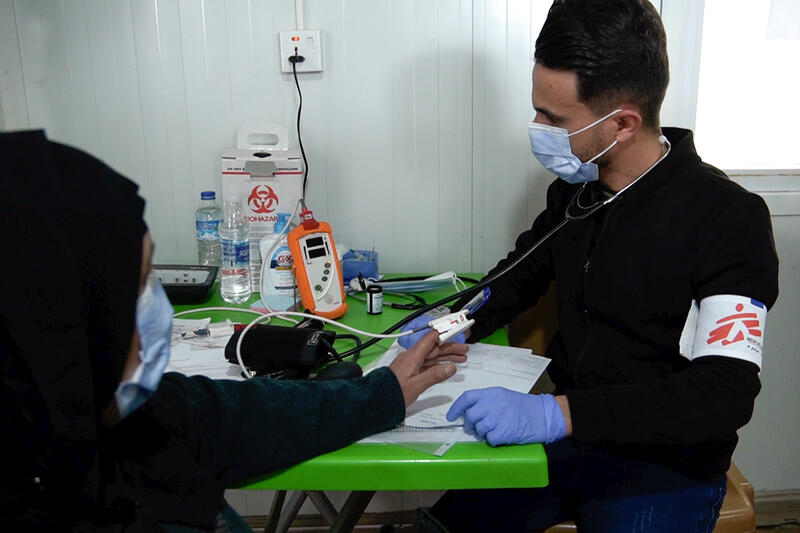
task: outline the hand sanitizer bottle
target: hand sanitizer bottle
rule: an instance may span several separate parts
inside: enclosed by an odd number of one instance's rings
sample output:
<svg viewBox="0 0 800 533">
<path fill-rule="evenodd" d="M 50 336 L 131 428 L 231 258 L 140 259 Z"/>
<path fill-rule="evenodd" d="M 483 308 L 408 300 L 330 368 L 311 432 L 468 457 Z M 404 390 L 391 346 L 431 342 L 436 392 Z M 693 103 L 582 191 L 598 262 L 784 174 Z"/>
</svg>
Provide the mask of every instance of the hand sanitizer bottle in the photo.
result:
<svg viewBox="0 0 800 533">
<path fill-rule="evenodd" d="M 259 241 L 259 248 L 263 263 L 262 270 L 264 274 L 261 281 L 261 298 L 266 307 L 272 310 L 288 310 L 294 303 L 296 284 L 293 271 L 293 258 L 287 242 L 287 236 L 289 231 L 290 213 L 277 213 L 278 220 L 274 223 L 274 233 L 264 237 Z"/>
</svg>

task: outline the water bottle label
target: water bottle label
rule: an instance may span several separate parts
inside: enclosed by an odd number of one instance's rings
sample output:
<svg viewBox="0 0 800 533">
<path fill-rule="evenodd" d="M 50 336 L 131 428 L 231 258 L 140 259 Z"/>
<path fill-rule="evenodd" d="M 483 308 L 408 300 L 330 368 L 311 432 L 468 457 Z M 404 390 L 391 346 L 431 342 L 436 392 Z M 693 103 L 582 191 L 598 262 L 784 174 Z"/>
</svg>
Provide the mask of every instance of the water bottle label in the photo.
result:
<svg viewBox="0 0 800 533">
<path fill-rule="evenodd" d="M 196 221 L 196 226 L 197 238 L 200 240 L 205 240 L 212 241 L 218 239 L 218 232 L 219 220 L 208 220 L 206 221 Z"/>
<path fill-rule="evenodd" d="M 233 240 L 221 239 L 223 269 L 223 273 L 239 273 L 249 268 L 250 254 L 249 240 Z"/>
</svg>

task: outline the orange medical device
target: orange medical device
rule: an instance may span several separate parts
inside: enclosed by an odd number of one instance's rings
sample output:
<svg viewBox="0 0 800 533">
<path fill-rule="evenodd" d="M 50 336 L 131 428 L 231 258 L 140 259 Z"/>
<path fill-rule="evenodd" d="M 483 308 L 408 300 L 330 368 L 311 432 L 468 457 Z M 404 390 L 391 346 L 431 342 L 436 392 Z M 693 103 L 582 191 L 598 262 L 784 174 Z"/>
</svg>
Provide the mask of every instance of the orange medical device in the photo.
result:
<svg viewBox="0 0 800 533">
<path fill-rule="evenodd" d="M 348 308 L 345 298 L 342 274 L 339 265 L 334 241 L 329 223 L 316 221 L 311 211 L 304 206 L 300 216 L 303 223 L 290 230 L 287 239 L 294 261 L 293 267 L 303 306 L 311 313 L 333 319 L 343 316 Z"/>
</svg>

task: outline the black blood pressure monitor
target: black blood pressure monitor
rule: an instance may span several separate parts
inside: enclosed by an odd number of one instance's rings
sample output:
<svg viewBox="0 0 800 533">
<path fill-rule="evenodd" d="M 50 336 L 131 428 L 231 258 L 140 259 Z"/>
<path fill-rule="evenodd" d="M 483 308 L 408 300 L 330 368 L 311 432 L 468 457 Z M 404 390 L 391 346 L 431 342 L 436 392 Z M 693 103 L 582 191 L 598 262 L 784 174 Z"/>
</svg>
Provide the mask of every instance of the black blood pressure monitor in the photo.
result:
<svg viewBox="0 0 800 533">
<path fill-rule="evenodd" d="M 159 280 L 172 304 L 193 304 L 205 302 L 209 299 L 211 290 L 220 267 L 215 266 L 195 265 L 153 265 L 152 271 Z"/>
</svg>

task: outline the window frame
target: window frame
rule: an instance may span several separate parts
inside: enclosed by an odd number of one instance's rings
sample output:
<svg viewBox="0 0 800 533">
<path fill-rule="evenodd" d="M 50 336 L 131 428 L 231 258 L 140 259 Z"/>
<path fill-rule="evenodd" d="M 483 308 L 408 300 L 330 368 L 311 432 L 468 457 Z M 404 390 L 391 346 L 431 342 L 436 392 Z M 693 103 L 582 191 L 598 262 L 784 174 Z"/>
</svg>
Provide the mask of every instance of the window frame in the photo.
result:
<svg viewBox="0 0 800 533">
<path fill-rule="evenodd" d="M 670 82 L 661 115 L 662 124 L 682 127 L 694 131 L 696 126 L 697 99 L 699 87 L 700 59 L 701 54 L 703 21 L 705 10 L 705 0 L 660 0 L 662 20 L 665 26 L 670 64 Z M 730 169 L 722 168 L 729 176 L 750 190 L 773 190 L 773 186 L 763 182 L 768 181 L 775 182 L 777 187 L 789 187 L 788 191 L 795 192 L 800 190 L 800 169 Z"/>
</svg>

